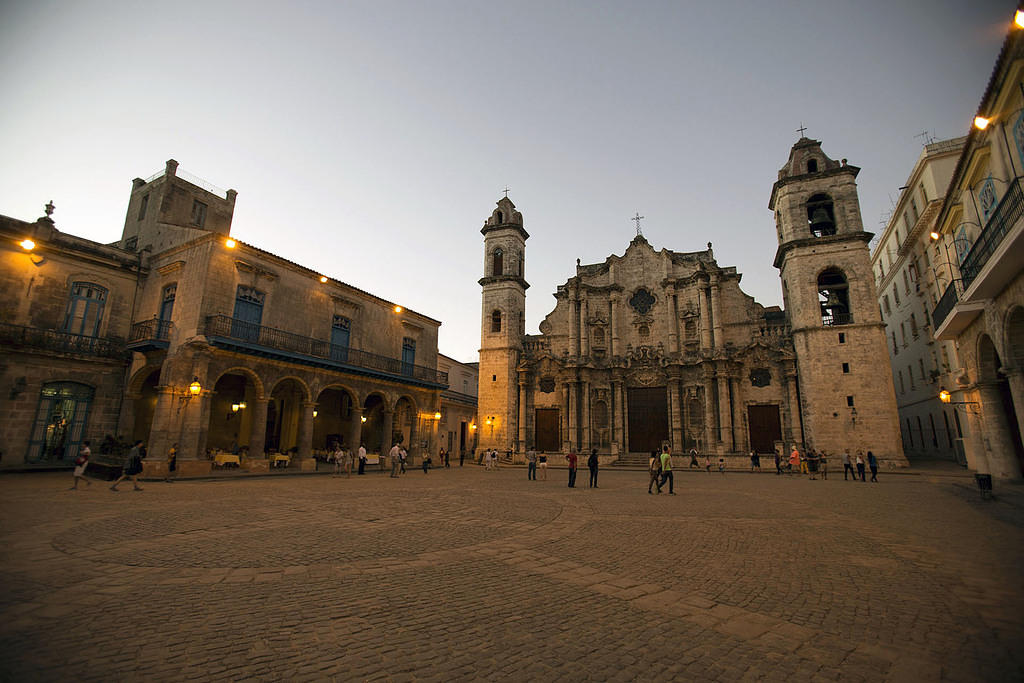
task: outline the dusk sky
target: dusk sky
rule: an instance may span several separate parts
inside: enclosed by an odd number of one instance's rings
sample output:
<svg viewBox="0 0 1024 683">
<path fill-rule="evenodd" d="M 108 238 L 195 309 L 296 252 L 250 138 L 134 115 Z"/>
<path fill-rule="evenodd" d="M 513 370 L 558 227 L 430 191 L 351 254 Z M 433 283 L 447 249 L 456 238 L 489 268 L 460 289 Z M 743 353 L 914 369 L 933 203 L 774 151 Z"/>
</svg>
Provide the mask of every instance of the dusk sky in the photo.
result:
<svg viewBox="0 0 1024 683">
<path fill-rule="evenodd" d="M 101 242 L 120 239 L 133 177 L 149 177 L 174 157 L 182 170 L 239 193 L 231 233 L 239 239 L 442 321 L 439 350 L 461 361 L 477 360 L 483 244 L 479 230 L 507 185 L 530 235 L 526 250 L 527 330 L 531 334 L 554 305 L 552 293 L 573 274 L 576 258 L 590 264 L 623 252 L 636 232 L 629 218 L 639 211 L 644 234 L 655 248 L 698 252 L 711 240 L 719 266 L 737 266 L 744 290 L 766 306 L 781 304 L 773 217 L 767 207 L 770 191 L 802 124 L 828 155 L 860 167 L 859 192 L 866 230 L 879 230 L 921 150 L 924 130 L 939 140 L 966 134 L 1016 5 L 1010 2 L 977 1 L 559 2 L 134 2 L 0 2 L 0 213 L 32 222 L 52 198 L 57 229 Z"/>
</svg>

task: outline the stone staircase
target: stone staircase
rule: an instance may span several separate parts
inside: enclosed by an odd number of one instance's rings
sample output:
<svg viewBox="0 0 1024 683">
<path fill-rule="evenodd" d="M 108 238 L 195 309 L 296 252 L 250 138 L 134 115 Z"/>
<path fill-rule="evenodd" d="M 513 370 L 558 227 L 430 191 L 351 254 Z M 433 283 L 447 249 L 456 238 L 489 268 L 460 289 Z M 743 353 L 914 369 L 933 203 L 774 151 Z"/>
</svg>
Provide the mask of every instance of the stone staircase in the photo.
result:
<svg viewBox="0 0 1024 683">
<path fill-rule="evenodd" d="M 646 470 L 648 466 L 648 462 L 649 454 L 645 453 L 625 453 L 620 455 L 618 460 L 610 466 L 619 468 L 640 469 Z"/>
</svg>

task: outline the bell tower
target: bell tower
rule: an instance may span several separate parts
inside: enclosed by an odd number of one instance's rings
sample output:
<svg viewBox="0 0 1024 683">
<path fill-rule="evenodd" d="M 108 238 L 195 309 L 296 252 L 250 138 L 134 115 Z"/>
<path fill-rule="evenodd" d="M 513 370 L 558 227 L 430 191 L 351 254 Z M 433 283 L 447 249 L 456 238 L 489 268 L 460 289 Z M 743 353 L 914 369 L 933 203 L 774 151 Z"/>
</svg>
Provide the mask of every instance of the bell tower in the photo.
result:
<svg viewBox="0 0 1024 683">
<path fill-rule="evenodd" d="M 781 274 L 785 312 L 790 325 L 797 361 L 798 382 L 805 448 L 822 449 L 835 457 L 848 448 L 852 456 L 870 450 L 880 459 L 894 466 L 905 466 L 885 331 L 878 307 L 868 245 L 873 235 L 863 229 L 855 180 L 860 168 L 827 158 L 818 141 L 803 137 L 795 144 L 772 189 L 769 207 L 774 213 L 779 246 L 773 263 Z"/>
<path fill-rule="evenodd" d="M 525 324 L 525 301 L 528 284 L 524 278 L 525 241 L 530 237 L 523 227 L 522 216 L 507 195 L 501 199 L 481 230 L 484 237 L 483 277 L 478 281 L 482 288 L 481 345 L 479 353 L 477 434 L 479 448 L 494 448 L 502 452 L 512 447 L 516 450 L 522 447 L 519 441 L 518 415 L 519 389 L 517 371 Z"/>
</svg>

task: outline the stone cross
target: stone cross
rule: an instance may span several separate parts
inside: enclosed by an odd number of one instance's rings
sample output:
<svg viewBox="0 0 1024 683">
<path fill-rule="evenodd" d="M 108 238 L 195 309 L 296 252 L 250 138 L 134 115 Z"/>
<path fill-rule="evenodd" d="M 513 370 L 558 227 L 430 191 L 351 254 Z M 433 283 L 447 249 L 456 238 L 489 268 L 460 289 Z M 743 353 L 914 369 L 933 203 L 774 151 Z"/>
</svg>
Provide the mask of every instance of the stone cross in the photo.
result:
<svg viewBox="0 0 1024 683">
<path fill-rule="evenodd" d="M 636 221 L 636 236 L 642 236 L 642 231 L 640 225 L 640 221 L 646 217 L 640 216 L 638 211 L 635 216 L 629 220 Z"/>
<path fill-rule="evenodd" d="M 508 198 L 508 194 L 510 189 L 506 184 L 506 188 L 505 186 L 504 191 L 505 198 Z"/>
<path fill-rule="evenodd" d="M 801 138 L 804 137 L 804 132 L 806 131 L 806 127 L 804 127 L 802 123 L 801 121 L 801 125 L 797 130 L 797 132 L 799 132 L 801 136 Z"/>
</svg>

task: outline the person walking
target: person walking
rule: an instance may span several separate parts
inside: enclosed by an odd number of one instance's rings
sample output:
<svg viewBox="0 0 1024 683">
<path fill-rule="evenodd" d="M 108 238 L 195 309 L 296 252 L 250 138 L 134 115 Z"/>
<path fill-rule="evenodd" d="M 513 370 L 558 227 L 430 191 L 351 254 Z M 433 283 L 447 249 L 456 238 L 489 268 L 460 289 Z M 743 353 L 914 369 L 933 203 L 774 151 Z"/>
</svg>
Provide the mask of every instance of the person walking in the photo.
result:
<svg viewBox="0 0 1024 683">
<path fill-rule="evenodd" d="M 672 469 L 672 464 L 671 453 L 669 448 L 666 444 L 662 449 L 660 457 L 661 479 L 659 489 L 659 494 L 665 483 L 667 481 L 669 485 L 669 494 L 674 496 L 674 479 Z"/>
<path fill-rule="evenodd" d="M 79 453 L 75 460 L 75 467 L 73 471 L 73 486 L 68 490 L 76 490 L 80 479 L 85 481 L 87 486 L 91 486 L 91 481 L 84 477 L 84 473 L 88 465 L 88 461 L 91 454 L 90 441 L 83 441 L 82 445 L 79 449 Z"/>
<path fill-rule="evenodd" d="M 725 459 L 723 455 L 720 455 L 718 459 L 718 469 L 720 473 L 724 475 L 725 469 Z"/>
<path fill-rule="evenodd" d="M 781 460 L 781 456 L 777 448 L 774 452 L 774 462 L 777 476 L 782 474 Z"/>
<path fill-rule="evenodd" d="M 819 452 L 819 466 L 822 476 L 822 480 L 827 480 L 828 469 L 827 462 L 827 458 L 826 454 L 823 450 Z"/>
<path fill-rule="evenodd" d="M 448 449 L 444 449 L 444 468 L 450 468 L 450 452 Z"/>
<path fill-rule="evenodd" d="M 752 449 L 749 454 L 750 466 L 750 471 L 753 472 L 755 471 L 757 455 L 756 451 Z"/>
<path fill-rule="evenodd" d="M 432 459 L 429 453 L 430 452 L 426 452 L 423 457 L 422 462 L 422 469 L 425 475 L 427 474 L 430 467 L 432 463 Z"/>
<path fill-rule="evenodd" d="M 660 479 L 661 467 L 660 456 L 656 450 L 652 450 L 649 459 L 649 480 L 648 493 L 652 495 L 651 487 L 656 485 L 658 494 L 661 494 L 661 485 L 659 479 Z"/>
<path fill-rule="evenodd" d="M 845 449 L 843 454 L 842 459 L 844 470 L 844 480 L 847 480 L 847 473 L 856 481 L 856 475 L 852 466 L 849 451 L 849 449 Z"/>
<path fill-rule="evenodd" d="M 565 457 L 568 465 L 568 487 L 574 488 L 577 474 L 577 466 L 578 456 L 570 449 L 570 453 Z"/>
<path fill-rule="evenodd" d="M 789 466 L 788 471 L 791 475 L 794 471 L 799 473 L 799 467 L 801 459 L 799 452 L 794 444 L 794 447 L 790 455 L 789 460 Z"/>
<path fill-rule="evenodd" d="M 546 481 L 547 477 L 548 460 L 548 456 L 542 450 L 538 455 L 538 466 L 540 470 L 541 474 L 541 479 Z"/>
<path fill-rule="evenodd" d="M 400 448 L 400 455 L 399 459 L 400 465 L 400 474 L 406 474 L 406 464 L 408 456 L 407 451 L 404 446 Z"/>
<path fill-rule="evenodd" d="M 168 452 L 167 461 L 167 475 L 165 478 L 165 482 L 171 482 L 175 476 L 176 470 L 176 463 L 177 453 L 179 449 L 179 443 L 173 443 Z"/>
<path fill-rule="evenodd" d="M 340 455 L 343 461 L 343 468 L 347 478 L 351 478 L 352 460 L 352 455 L 351 451 L 339 445 Z"/>
<path fill-rule="evenodd" d="M 862 482 L 866 482 L 865 469 L 865 464 L 862 451 L 858 450 L 856 457 L 856 461 L 857 474 Z"/>
<path fill-rule="evenodd" d="M 537 481 L 537 453 L 533 448 L 529 448 L 526 454 L 526 459 L 528 467 L 528 480 Z"/>
<path fill-rule="evenodd" d="M 131 479 L 133 486 L 133 490 L 144 490 L 138 484 L 137 475 L 142 472 L 143 467 L 142 462 L 141 449 L 143 441 L 140 439 L 135 441 L 126 458 L 122 474 L 113 484 L 109 489 L 116 492 L 118 484 L 126 479 Z"/>
<path fill-rule="evenodd" d="M 878 462 L 872 451 L 869 450 L 867 453 L 867 462 L 871 472 L 871 481 L 877 483 Z"/>
<path fill-rule="evenodd" d="M 342 461 L 340 444 L 336 441 L 332 441 L 328 455 L 328 461 L 332 461 L 334 464 L 334 468 L 333 475 L 336 476 L 340 475 L 343 465 Z"/>
<path fill-rule="evenodd" d="M 389 456 L 391 467 L 390 478 L 398 478 L 401 454 L 401 450 L 398 444 L 396 442 L 389 451 Z"/>
<path fill-rule="evenodd" d="M 710 454 L 706 454 L 705 457 L 705 468 L 707 473 L 710 474 L 711 472 L 712 462 L 710 456 Z"/>
<path fill-rule="evenodd" d="M 364 443 L 361 442 L 359 448 L 357 452 L 358 462 L 358 466 L 357 475 L 365 475 L 365 468 L 367 460 L 367 454 L 366 449 Z"/>
<path fill-rule="evenodd" d="M 598 452 L 596 448 L 593 448 L 587 462 L 590 475 L 589 486 L 591 488 L 598 488 L 598 479 L 599 459 L 597 454 Z"/>
<path fill-rule="evenodd" d="M 693 468 L 699 469 L 700 465 L 698 461 L 698 453 L 695 448 L 691 448 L 690 452 L 690 456 L 689 469 L 695 469 Z"/>
</svg>

